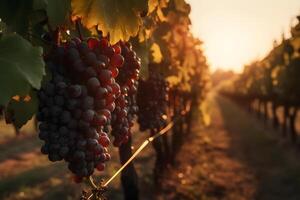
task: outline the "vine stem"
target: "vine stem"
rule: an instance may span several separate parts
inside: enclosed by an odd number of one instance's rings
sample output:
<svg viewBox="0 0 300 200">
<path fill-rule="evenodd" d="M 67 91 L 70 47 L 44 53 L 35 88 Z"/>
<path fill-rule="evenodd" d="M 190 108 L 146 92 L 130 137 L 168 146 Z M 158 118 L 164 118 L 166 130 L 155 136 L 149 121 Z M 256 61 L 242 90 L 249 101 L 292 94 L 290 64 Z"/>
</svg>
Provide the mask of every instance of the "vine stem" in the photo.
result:
<svg viewBox="0 0 300 200">
<path fill-rule="evenodd" d="M 94 189 L 98 189 L 97 185 L 95 184 L 92 176 L 89 176 L 89 183 Z"/>
<path fill-rule="evenodd" d="M 58 26 L 54 31 L 53 28 L 49 22 L 48 17 L 47 19 L 47 24 L 48 30 L 52 37 L 53 37 L 53 41 L 55 45 L 59 45 L 60 43 L 60 29 Z"/>
<path fill-rule="evenodd" d="M 174 121 L 170 123 L 164 128 L 157 133 L 150 137 L 141 144 L 141 145 L 127 161 L 119 169 L 110 179 L 103 184 L 104 187 L 107 187 L 110 182 L 128 165 L 132 160 L 134 160 L 137 155 L 150 143 L 155 139 L 159 137 L 164 134 L 173 127 L 174 123 Z"/>
<path fill-rule="evenodd" d="M 99 38 L 102 39 L 103 37 L 103 32 L 102 31 L 98 29 L 98 25 L 96 25 L 95 28 Z"/>
<path fill-rule="evenodd" d="M 58 28 L 60 27 L 56 28 L 53 34 L 54 36 L 54 41 L 56 45 L 59 45 L 60 43 L 60 28 Z"/>
<path fill-rule="evenodd" d="M 81 19 L 79 18 L 75 21 L 76 27 L 76 29 L 78 33 L 80 40 L 83 40 L 83 37 L 81 29 Z"/>
</svg>

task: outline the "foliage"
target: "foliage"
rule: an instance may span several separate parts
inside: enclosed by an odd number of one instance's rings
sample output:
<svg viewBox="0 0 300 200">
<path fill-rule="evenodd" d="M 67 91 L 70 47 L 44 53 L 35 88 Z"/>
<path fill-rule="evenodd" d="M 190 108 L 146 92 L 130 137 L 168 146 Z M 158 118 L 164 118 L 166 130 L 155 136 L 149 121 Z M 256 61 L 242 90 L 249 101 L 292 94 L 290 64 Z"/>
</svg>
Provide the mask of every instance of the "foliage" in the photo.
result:
<svg viewBox="0 0 300 200">
<path fill-rule="evenodd" d="M 33 47 L 28 41 L 24 39 L 20 36 L 16 34 L 9 34 L 1 37 L 0 42 L 0 80 L 3 82 L 0 84 L 1 90 L 0 105 L 5 106 L 8 102 L 12 96 L 19 95 L 24 95 L 28 94 L 31 87 L 36 89 L 40 89 L 42 77 L 45 73 L 43 66 L 44 66 L 44 62 L 42 56 L 42 48 L 38 47 Z"/>
<path fill-rule="evenodd" d="M 97 26 L 106 36 L 109 32 L 111 42 L 114 44 L 120 40 L 126 41 L 129 40 L 130 36 L 134 36 L 138 34 L 139 28 L 142 24 L 142 20 L 141 16 L 143 12 L 147 12 L 148 3 L 147 0 L 90 0 L 86 1 L 78 0 L 72 0 L 73 19 L 81 18 L 83 24 L 87 27 L 91 29 Z"/>
<path fill-rule="evenodd" d="M 190 129 L 191 116 L 193 108 L 203 108 L 202 102 L 207 92 L 209 80 L 209 74 L 208 65 L 202 49 L 202 42 L 191 34 L 190 28 L 191 22 L 189 16 L 191 9 L 189 4 L 184 0 L 30 0 L 26 1 L 16 0 L 2 0 L 0 4 L 0 77 L 1 92 L 0 105 L 5 111 L 6 120 L 17 128 L 21 128 L 37 112 L 38 108 L 43 110 L 43 115 L 48 116 L 51 107 L 51 120 L 61 125 L 54 108 L 61 98 L 67 98 L 69 94 L 64 90 L 64 94 L 52 95 L 59 85 L 51 86 L 49 80 L 63 79 L 67 76 L 64 72 L 60 72 L 60 78 L 51 71 L 51 63 L 47 63 L 47 70 L 43 61 L 52 56 L 58 59 L 57 71 L 62 71 L 66 61 L 70 62 L 66 66 L 77 66 L 79 71 L 81 70 L 76 58 L 89 62 L 86 53 L 93 62 L 83 69 L 83 77 L 78 73 L 79 80 L 84 79 L 86 75 L 98 77 L 101 66 L 109 66 L 108 72 L 112 72 L 111 66 L 124 60 L 129 63 L 126 69 L 133 70 L 114 69 L 114 77 L 119 81 L 118 77 L 129 78 L 121 89 L 125 99 L 127 89 L 127 84 L 132 86 L 129 97 L 134 105 L 134 93 L 138 90 L 131 80 L 137 80 L 139 75 L 142 80 L 147 79 L 158 88 L 156 92 L 158 96 L 164 94 L 165 112 L 161 118 L 166 122 L 172 119 L 177 119 L 174 123 L 174 140 L 183 141 L 183 133 L 178 132 L 186 122 L 187 126 L 186 134 Z M 96 104 L 106 106 L 110 102 L 109 109 L 113 112 L 122 106 L 122 113 L 119 109 L 117 117 L 121 119 L 128 111 L 124 106 L 129 102 L 124 100 L 114 104 L 116 96 L 107 94 L 107 98 L 100 102 L 98 98 Z M 58 134 L 55 126 L 51 126 L 51 135 L 47 123 L 43 123 L 44 130 L 39 133 L 40 138 L 51 137 Z M 68 160 L 73 150 L 69 152 L 58 144 L 66 142 L 57 138 L 55 154 L 64 154 Z M 46 87 L 48 81 L 49 97 L 36 99 L 36 91 Z M 99 97 L 114 90 L 118 90 L 117 86 L 113 88 L 109 86 L 98 93 Z M 75 124 L 69 123 L 67 130 L 79 126 L 78 121 L 74 120 Z M 153 98 L 153 103 L 159 111 L 161 103 L 157 102 L 157 98 Z M 89 37 L 95 37 L 101 40 L 95 43 L 95 38 L 87 40 L 87 43 L 80 42 Z M 125 145 L 130 145 L 130 134 L 124 140 Z M 160 89 L 163 82 L 167 88 L 163 94 Z M 86 138 L 79 137 L 78 140 L 85 146 Z M 59 159 L 50 156 L 49 160 L 59 160 L 64 157 L 59 155 Z M 87 117 L 91 123 L 96 123 L 94 117 Z M 126 44 L 126 48 L 120 49 L 117 44 Z M 209 121 L 206 115 L 202 112 L 204 121 Z M 111 131 L 109 126 L 105 124 L 105 131 Z M 76 56 L 83 49 L 87 50 L 83 54 Z M 98 159 L 109 160 L 109 155 Z M 106 86 L 107 81 L 103 81 L 100 86 Z M 89 54 L 92 48 L 97 54 Z M 112 54 L 121 54 L 125 57 L 115 55 L 113 60 Z M 40 112 L 36 119 L 43 117 Z M 94 163 L 90 163 L 90 168 L 94 168 Z M 76 105 L 84 104 L 79 100 Z M 99 136 L 97 128 L 95 138 Z M 125 131 L 129 124 L 124 124 Z M 102 165 L 98 167 L 101 171 L 104 166 Z M 45 146 L 42 152 L 47 153 Z M 82 170 L 86 167 L 83 161 Z M 160 77 L 160 82 L 154 77 Z M 89 146 L 96 141 L 90 141 Z M 62 59 L 67 51 L 68 55 Z M 102 73 L 102 80 L 106 78 Z M 108 145 L 108 138 L 104 143 Z M 78 157 L 85 157 L 84 153 Z M 175 141 L 174 146 L 179 147 Z M 74 47 L 79 48 L 74 52 Z M 102 151 L 108 151 L 104 147 Z M 87 124 L 82 121 L 81 125 Z M 121 124 L 115 123 L 116 127 Z M 158 129 L 163 128 L 163 124 Z M 41 108 L 46 105 L 45 109 Z M 102 56 L 102 60 L 98 57 Z"/>
<path fill-rule="evenodd" d="M 56 42 L 55 30 L 61 30 L 61 37 L 66 40 L 71 36 L 77 35 L 75 22 L 80 20 L 82 24 L 81 31 L 85 36 L 94 35 L 101 30 L 104 36 L 107 35 L 113 44 L 121 40 L 126 41 L 130 39 L 142 62 L 141 75 L 145 79 L 148 75 L 148 66 L 151 62 L 160 64 L 160 70 L 173 87 L 180 88 L 184 91 L 191 90 L 192 76 L 205 76 L 207 72 L 207 65 L 200 46 L 202 42 L 192 37 L 189 29 L 190 21 L 189 17 L 190 7 L 184 0 L 92 0 L 85 1 L 77 0 L 32 0 L 24 2 L 19 0 L 2 0 L 0 5 L 1 31 L 3 35 L 0 40 L 0 58 L 1 66 L 0 70 L 1 92 L 0 105 L 7 106 L 12 96 L 18 95 L 23 96 L 28 94 L 31 89 L 39 89 L 45 72 L 42 54 L 46 54 L 51 48 L 51 44 Z M 199 77 L 200 82 L 193 82 L 202 89 L 206 85 Z M 34 114 L 30 112 L 25 115 Z"/>
<path fill-rule="evenodd" d="M 299 85 L 300 63 L 300 57 L 299 53 L 300 47 L 300 16 L 299 19 L 299 23 L 294 27 L 292 27 L 291 32 L 292 37 L 287 39 L 283 37 L 281 43 L 274 42 L 274 46 L 267 56 L 261 60 L 253 62 L 245 67 L 243 72 L 239 78 L 235 83 L 235 88 L 234 90 L 237 96 L 242 96 L 249 99 L 258 99 L 262 101 L 270 101 L 276 104 L 281 105 L 298 107 L 300 103 L 299 101 L 300 97 Z"/>
<path fill-rule="evenodd" d="M 37 106 L 38 104 L 36 94 L 35 92 L 31 91 L 29 95 L 27 95 L 24 97 L 13 98 L 9 103 L 5 112 L 6 114 L 6 121 L 13 124 L 18 129 L 25 125 L 27 121 L 31 119 L 33 115 L 38 111 Z"/>
</svg>

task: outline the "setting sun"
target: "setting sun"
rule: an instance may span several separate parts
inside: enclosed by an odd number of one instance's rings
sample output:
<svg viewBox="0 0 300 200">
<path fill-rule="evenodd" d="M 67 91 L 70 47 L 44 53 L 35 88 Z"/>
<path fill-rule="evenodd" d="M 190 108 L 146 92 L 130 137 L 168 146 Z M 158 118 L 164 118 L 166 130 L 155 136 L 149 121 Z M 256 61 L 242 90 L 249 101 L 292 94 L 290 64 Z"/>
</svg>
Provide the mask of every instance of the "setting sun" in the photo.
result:
<svg viewBox="0 0 300 200">
<path fill-rule="evenodd" d="M 232 69 L 240 72 L 244 64 L 249 62 L 254 59 L 263 57 L 272 47 L 274 39 L 280 40 L 283 32 L 288 36 L 291 25 L 296 16 L 300 11 L 300 1 L 298 0 L 269 0 L 225 0 L 221 1 L 217 0 L 188 0 L 192 8 L 191 16 L 192 24 L 192 32 L 204 41 L 204 46 L 206 54 L 213 70 L 218 68 L 227 69 Z"/>
</svg>

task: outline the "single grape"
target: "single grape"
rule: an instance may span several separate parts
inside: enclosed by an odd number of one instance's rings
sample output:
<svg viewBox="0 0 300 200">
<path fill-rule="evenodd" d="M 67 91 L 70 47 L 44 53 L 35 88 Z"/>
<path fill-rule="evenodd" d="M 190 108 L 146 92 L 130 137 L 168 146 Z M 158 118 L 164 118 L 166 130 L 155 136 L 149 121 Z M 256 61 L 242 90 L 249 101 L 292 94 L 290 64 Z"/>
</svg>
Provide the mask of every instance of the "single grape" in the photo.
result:
<svg viewBox="0 0 300 200">
<path fill-rule="evenodd" d="M 84 111 L 82 115 L 82 119 L 87 122 L 91 122 L 94 118 L 95 114 L 94 110 L 89 109 L 85 111 Z"/>
<path fill-rule="evenodd" d="M 100 87 L 100 83 L 98 79 L 99 78 L 93 77 L 89 79 L 88 78 L 87 85 L 88 90 L 92 91 L 90 92 L 93 93 Z"/>
<path fill-rule="evenodd" d="M 112 75 L 111 71 L 107 70 L 101 70 L 100 75 L 99 73 L 99 78 L 101 81 L 101 83 L 109 85 L 107 84 L 111 84 L 111 81 Z"/>
<path fill-rule="evenodd" d="M 123 63 L 124 63 L 124 59 L 122 55 L 118 54 L 115 54 L 115 55 L 111 57 L 110 64 L 112 67 L 122 67 Z"/>
<path fill-rule="evenodd" d="M 81 92 L 81 87 L 78 85 L 71 85 L 68 89 L 68 94 L 69 94 L 71 98 L 76 98 L 80 96 L 82 91 Z"/>
</svg>

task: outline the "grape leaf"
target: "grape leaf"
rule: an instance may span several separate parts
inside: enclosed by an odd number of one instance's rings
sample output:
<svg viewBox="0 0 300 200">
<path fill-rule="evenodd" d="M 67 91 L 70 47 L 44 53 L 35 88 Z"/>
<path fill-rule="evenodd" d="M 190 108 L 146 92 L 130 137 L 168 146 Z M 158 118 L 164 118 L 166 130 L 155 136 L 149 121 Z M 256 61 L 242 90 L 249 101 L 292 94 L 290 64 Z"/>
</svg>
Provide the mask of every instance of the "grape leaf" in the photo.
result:
<svg viewBox="0 0 300 200">
<path fill-rule="evenodd" d="M 31 98 L 28 100 L 24 99 L 24 98 L 18 101 L 14 99 L 11 99 L 5 111 L 5 116 L 7 123 L 12 123 L 15 127 L 19 129 L 20 128 L 27 123 L 27 121 L 31 119 L 38 109 L 38 100 L 35 92 L 31 91 L 29 97 Z"/>
<path fill-rule="evenodd" d="M 71 8 L 71 4 L 70 0 L 52 0 L 48 1 L 47 9 L 47 13 L 50 25 L 53 27 L 61 26 L 65 24 L 66 24 L 67 21 L 70 15 Z"/>
<path fill-rule="evenodd" d="M 180 78 L 177 76 L 173 76 L 175 75 L 171 76 L 170 76 L 166 78 L 166 79 L 170 85 L 170 87 L 172 87 L 176 86 L 180 84 Z"/>
<path fill-rule="evenodd" d="M 175 4 L 176 10 L 180 11 L 184 13 L 188 13 L 186 14 L 190 13 L 191 9 L 190 5 L 189 4 L 184 1 L 186 0 L 174 0 Z"/>
<path fill-rule="evenodd" d="M 150 58 L 152 62 L 156 63 L 160 63 L 161 62 L 163 57 L 162 56 L 161 49 L 160 51 L 160 46 L 158 44 L 154 43 L 153 43 L 150 49 L 151 50 L 151 54 Z"/>
<path fill-rule="evenodd" d="M 0 19 L 0 34 L 2 34 L 6 32 L 7 32 L 7 28 L 5 23 L 1 21 L 3 20 Z"/>
<path fill-rule="evenodd" d="M 148 4 L 149 10 L 148 12 L 151 13 L 156 9 L 159 4 L 159 0 L 149 0 Z"/>
<path fill-rule="evenodd" d="M 9 26 L 9 30 L 16 32 L 20 34 L 26 34 L 28 31 L 29 22 L 28 21 L 28 17 L 31 11 L 32 0 L 25 1 L 19 0 L 1 0 L 0 3 L 0 17 L 6 24 L 8 28 Z"/>
<path fill-rule="evenodd" d="M 6 106 L 11 97 L 17 95 L 27 95 L 31 87 L 38 89 L 40 88 L 43 75 L 45 74 L 44 63 L 42 56 L 42 48 L 38 47 L 33 47 L 28 41 L 24 39 L 20 36 L 16 34 L 11 34 L 7 35 L 3 35 L 0 40 L 0 89 L 1 93 L 0 100 L 0 105 Z"/>
<path fill-rule="evenodd" d="M 43 9 L 46 10 L 48 2 L 47 0 L 34 0 L 33 3 L 33 9 L 35 10 L 39 10 Z"/>
<path fill-rule="evenodd" d="M 70 17 L 71 9 L 71 0 L 34 0 L 33 3 L 33 9 L 36 10 L 45 10 L 47 13 L 48 19 L 50 24 L 52 28 L 57 28 L 55 27 L 62 26 L 68 24 L 68 21 Z"/>
<path fill-rule="evenodd" d="M 138 32 L 139 27 L 142 23 L 142 20 L 139 14 L 148 10 L 148 0 L 88 0 L 84 1 L 80 0 L 73 0 L 72 3 L 73 19 L 81 18 L 82 22 L 86 27 L 91 28 L 97 25 L 100 30 L 106 35 L 109 33 L 111 42 L 114 43 L 118 42 L 119 40 L 128 41 L 131 36 L 136 36 Z"/>
</svg>

